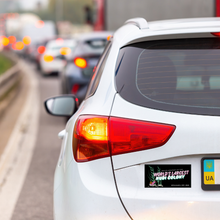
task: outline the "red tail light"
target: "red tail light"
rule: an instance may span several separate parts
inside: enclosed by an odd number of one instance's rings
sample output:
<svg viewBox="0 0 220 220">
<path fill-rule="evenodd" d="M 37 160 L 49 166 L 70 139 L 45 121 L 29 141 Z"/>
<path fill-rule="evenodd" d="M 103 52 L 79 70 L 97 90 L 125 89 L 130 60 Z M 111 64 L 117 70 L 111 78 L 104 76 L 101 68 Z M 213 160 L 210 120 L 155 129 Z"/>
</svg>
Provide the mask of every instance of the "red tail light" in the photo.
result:
<svg viewBox="0 0 220 220">
<path fill-rule="evenodd" d="M 40 20 L 39 19 L 35 25 L 37 28 L 42 28 L 44 25 L 44 21 Z"/>
<path fill-rule="evenodd" d="M 16 41 L 16 37 L 14 36 L 10 36 L 8 37 L 9 41 L 10 44 L 14 44 Z"/>
<path fill-rule="evenodd" d="M 109 134 L 110 138 L 111 148 L 112 155 L 114 155 L 149 149 L 159 147 L 165 144 L 169 139 L 175 130 L 175 126 L 171 125 L 161 124 L 149 122 L 132 120 L 128 119 L 118 118 L 114 118 L 110 117 L 110 129 Z"/>
<path fill-rule="evenodd" d="M 74 86 L 73 84 L 72 91 L 71 89 L 72 94 L 76 94 L 78 92 L 79 88 L 79 84 L 75 84 Z"/>
<path fill-rule="evenodd" d="M 75 65 L 81 68 L 86 68 L 87 66 L 87 61 L 83 58 L 78 57 L 74 59 L 74 61 Z"/>
<path fill-rule="evenodd" d="M 46 49 L 45 46 L 39 46 L 37 50 L 39 54 L 43 54 L 44 53 Z"/>
<path fill-rule="evenodd" d="M 56 44 L 59 45 L 63 45 L 64 41 L 62 38 L 57 38 L 56 40 Z"/>
<path fill-rule="evenodd" d="M 83 162 L 101 158 L 110 156 L 111 155 L 115 155 L 127 153 L 159 147 L 165 144 L 169 139 L 172 135 L 175 129 L 174 125 L 161 124 L 150 122 L 140 121 L 128 119 L 112 117 L 86 116 L 80 116 L 77 122 L 74 130 L 73 145 L 73 151 L 76 162 Z"/>
<path fill-rule="evenodd" d="M 212 33 L 211 34 L 217 37 L 220 37 L 220 32 L 214 32 Z"/>
</svg>

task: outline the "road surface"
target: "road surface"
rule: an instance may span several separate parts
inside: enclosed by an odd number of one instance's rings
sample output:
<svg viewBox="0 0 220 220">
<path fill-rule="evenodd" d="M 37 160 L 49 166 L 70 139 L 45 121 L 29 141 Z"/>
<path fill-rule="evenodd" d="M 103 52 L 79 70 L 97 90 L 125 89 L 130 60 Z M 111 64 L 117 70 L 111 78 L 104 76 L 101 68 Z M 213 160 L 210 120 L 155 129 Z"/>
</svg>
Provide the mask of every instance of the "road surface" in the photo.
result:
<svg viewBox="0 0 220 220">
<path fill-rule="evenodd" d="M 23 60 L 25 71 L 28 72 L 27 78 L 30 77 L 29 89 L 27 81 L 24 86 L 26 91 L 21 90 L 20 95 L 20 102 L 16 103 L 19 98 L 17 97 L 7 114 L 13 114 L 7 118 L 11 119 L 17 114 L 18 121 L 15 120 L 14 132 L 7 132 L 8 136 L 7 147 L 1 156 L 0 165 L 0 219 L 3 220 L 48 220 L 53 219 L 53 197 L 53 177 L 55 168 L 59 155 L 61 142 L 56 135 L 65 128 L 64 118 L 59 118 L 48 115 L 45 111 L 43 103 L 46 98 L 59 94 L 59 78 L 55 76 L 51 77 L 42 77 L 33 65 Z M 32 92 L 31 91 L 32 88 L 36 88 Z M 14 124 L 10 122 L 5 124 Z M 12 162 L 8 163 L 9 159 Z"/>
</svg>

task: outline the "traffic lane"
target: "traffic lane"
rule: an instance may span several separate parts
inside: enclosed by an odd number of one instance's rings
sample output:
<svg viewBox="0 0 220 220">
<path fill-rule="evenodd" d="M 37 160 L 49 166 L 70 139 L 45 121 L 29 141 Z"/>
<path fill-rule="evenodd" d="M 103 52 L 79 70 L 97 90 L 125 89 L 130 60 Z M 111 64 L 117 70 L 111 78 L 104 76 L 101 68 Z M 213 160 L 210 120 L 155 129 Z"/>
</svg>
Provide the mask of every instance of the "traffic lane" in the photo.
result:
<svg viewBox="0 0 220 220">
<path fill-rule="evenodd" d="M 13 214 L 12 220 L 26 220 L 53 219 L 53 179 L 55 167 L 59 156 L 61 141 L 58 140 L 57 134 L 65 128 L 64 118 L 59 118 L 48 115 L 45 111 L 43 103 L 46 98 L 59 94 L 59 77 L 42 77 L 37 71 L 36 74 L 38 74 L 41 107 L 40 110 L 40 118 L 39 127 L 35 149 L 33 156 L 25 181 L 18 200 Z"/>
</svg>

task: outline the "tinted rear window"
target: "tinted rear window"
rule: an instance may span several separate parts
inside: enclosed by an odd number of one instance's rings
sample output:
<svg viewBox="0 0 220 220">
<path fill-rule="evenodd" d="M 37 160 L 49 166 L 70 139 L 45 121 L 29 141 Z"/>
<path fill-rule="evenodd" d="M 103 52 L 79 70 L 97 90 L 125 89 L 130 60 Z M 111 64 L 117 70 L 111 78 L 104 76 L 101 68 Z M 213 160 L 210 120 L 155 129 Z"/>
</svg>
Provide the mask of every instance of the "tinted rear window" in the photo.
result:
<svg viewBox="0 0 220 220">
<path fill-rule="evenodd" d="M 83 50 L 88 53 L 101 53 L 103 52 L 108 41 L 106 40 L 108 39 L 90 39 L 92 40 L 88 40 L 84 42 L 83 43 Z"/>
<path fill-rule="evenodd" d="M 126 100 L 135 104 L 155 109 L 185 113 L 211 115 L 220 115 L 220 38 L 208 38 L 206 39 L 182 39 L 158 41 L 153 41 L 134 44 L 125 47 L 120 50 L 116 68 L 116 84 L 119 94 Z"/>
</svg>

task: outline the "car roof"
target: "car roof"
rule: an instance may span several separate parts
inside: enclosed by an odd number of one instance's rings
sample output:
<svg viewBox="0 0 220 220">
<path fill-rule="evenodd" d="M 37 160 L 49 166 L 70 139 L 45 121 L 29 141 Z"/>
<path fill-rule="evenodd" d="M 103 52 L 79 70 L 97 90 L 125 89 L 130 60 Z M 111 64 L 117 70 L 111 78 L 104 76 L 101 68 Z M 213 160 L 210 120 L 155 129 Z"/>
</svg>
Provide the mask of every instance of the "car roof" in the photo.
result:
<svg viewBox="0 0 220 220">
<path fill-rule="evenodd" d="M 77 42 L 73 39 L 62 39 L 62 43 L 61 44 L 57 43 L 60 41 L 55 40 L 51 40 L 47 43 L 47 47 L 56 46 L 74 46 L 76 43 Z"/>
<path fill-rule="evenodd" d="M 136 18 L 127 20 L 124 25 L 115 32 L 113 39 L 115 41 L 119 44 L 120 47 L 124 46 L 128 44 L 142 41 L 146 40 L 163 39 L 170 39 L 170 35 L 172 35 L 172 38 L 179 38 L 185 34 L 203 34 L 201 36 L 211 37 L 215 37 L 210 33 L 220 32 L 220 18 L 212 17 L 210 18 L 197 18 L 177 19 L 157 21 L 148 22 L 143 18 Z"/>
<path fill-rule="evenodd" d="M 112 32 L 106 31 L 98 31 L 96 32 L 84 33 L 77 36 L 77 40 L 81 41 L 85 41 L 100 38 L 98 39 L 102 38 L 100 39 L 106 39 L 106 41 L 108 36 L 113 34 Z"/>
<path fill-rule="evenodd" d="M 211 17 L 209 18 L 190 18 L 180 19 L 164 20 L 158 21 L 148 22 L 149 26 L 150 29 L 155 31 L 158 30 L 180 29 L 191 28 L 196 28 L 215 27 L 220 27 L 220 18 L 215 17 Z"/>
</svg>

